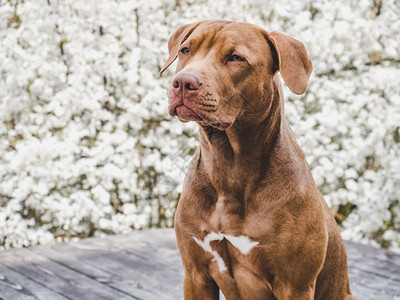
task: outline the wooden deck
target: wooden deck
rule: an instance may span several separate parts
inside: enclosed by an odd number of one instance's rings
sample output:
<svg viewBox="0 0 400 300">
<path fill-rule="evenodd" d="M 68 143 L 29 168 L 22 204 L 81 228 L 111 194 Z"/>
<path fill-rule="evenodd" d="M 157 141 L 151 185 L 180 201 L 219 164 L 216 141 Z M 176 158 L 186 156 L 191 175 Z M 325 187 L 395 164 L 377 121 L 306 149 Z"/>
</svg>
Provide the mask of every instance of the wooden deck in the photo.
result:
<svg viewBox="0 0 400 300">
<path fill-rule="evenodd" d="M 77 243 L 64 243 L 54 245 L 4 251 L 0 251 L 0 299 L 12 300 L 17 299 L 43 299 L 47 300 L 70 299 L 86 300 L 113 299 L 142 299 L 146 300 L 175 299 L 182 299 L 182 288 L 183 272 L 182 265 L 176 245 L 173 229 L 158 229 L 154 230 L 135 231 L 127 235 L 111 236 L 104 239 L 97 238 L 83 240 Z M 385 250 L 373 248 L 353 243 L 346 243 L 347 249 L 352 290 L 359 300 L 369 299 L 380 300 L 400 299 L 400 255 Z"/>
</svg>

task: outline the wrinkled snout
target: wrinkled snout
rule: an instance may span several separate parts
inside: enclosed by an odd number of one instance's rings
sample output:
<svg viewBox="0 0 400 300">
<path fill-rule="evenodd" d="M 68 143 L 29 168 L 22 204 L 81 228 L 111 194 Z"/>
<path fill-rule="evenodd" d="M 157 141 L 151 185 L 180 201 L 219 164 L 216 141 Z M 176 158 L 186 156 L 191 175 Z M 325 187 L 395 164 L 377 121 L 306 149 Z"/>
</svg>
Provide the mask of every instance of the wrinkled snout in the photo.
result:
<svg viewBox="0 0 400 300">
<path fill-rule="evenodd" d="M 177 74 L 174 78 L 170 89 L 169 100 L 169 112 L 171 116 L 177 115 L 181 120 L 186 121 L 200 121 L 204 119 L 197 113 L 198 108 L 198 102 L 200 89 L 202 85 L 201 79 L 197 76 L 193 74 L 189 73 L 182 72 Z"/>
<path fill-rule="evenodd" d="M 227 114 L 223 112 L 218 112 L 219 104 L 217 95 L 214 91 L 212 81 L 204 75 L 198 75 L 202 72 L 197 72 L 182 71 L 175 75 L 172 82 L 169 93 L 169 114 L 172 116 L 176 116 L 182 121 L 196 121 L 202 124 L 208 124 L 220 129 L 227 129 L 232 123 Z"/>
</svg>

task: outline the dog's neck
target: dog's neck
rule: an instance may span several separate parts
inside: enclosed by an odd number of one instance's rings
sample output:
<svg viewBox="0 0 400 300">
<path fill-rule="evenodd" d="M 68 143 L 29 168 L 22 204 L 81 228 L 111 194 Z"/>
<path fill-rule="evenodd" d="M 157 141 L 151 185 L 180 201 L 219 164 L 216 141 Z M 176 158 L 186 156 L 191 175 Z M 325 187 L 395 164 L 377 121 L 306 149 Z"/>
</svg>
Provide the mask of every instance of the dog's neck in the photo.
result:
<svg viewBox="0 0 400 300">
<path fill-rule="evenodd" d="M 243 189 L 247 182 L 252 183 L 262 180 L 265 176 L 274 154 L 278 152 L 274 150 L 277 146 L 282 147 L 282 138 L 285 139 L 286 131 L 290 130 L 283 113 L 282 90 L 280 84 L 279 79 L 275 79 L 273 83 L 274 87 L 271 91 L 275 91 L 270 97 L 270 107 L 260 120 L 256 122 L 252 121 L 248 121 L 245 117 L 238 119 L 231 127 L 224 131 L 221 131 L 210 126 L 201 126 L 200 135 L 200 163 L 208 166 L 204 169 L 208 171 L 211 182 L 218 192 L 233 191 L 236 189 Z M 264 173 L 256 174 L 254 170 L 261 170 Z M 260 168 L 260 165 L 265 167 Z"/>
</svg>

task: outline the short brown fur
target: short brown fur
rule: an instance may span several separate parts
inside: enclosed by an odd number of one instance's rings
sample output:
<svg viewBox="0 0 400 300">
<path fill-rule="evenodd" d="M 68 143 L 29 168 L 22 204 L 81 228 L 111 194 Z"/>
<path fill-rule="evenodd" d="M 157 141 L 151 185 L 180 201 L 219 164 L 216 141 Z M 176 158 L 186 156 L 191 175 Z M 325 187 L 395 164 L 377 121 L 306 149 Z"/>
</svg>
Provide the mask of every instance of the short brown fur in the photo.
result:
<svg viewBox="0 0 400 300">
<path fill-rule="evenodd" d="M 346 255 L 342 240 L 331 212 L 314 182 L 309 167 L 284 115 L 283 106 L 283 95 L 278 72 L 292 91 L 300 95 L 306 90 L 312 67 L 311 62 L 302 43 L 281 33 L 274 32 L 270 33 L 254 25 L 224 21 L 203 21 L 180 27 L 171 37 L 169 43 L 169 57 L 161 73 L 179 56 L 178 66 L 169 94 L 169 112 L 183 121 L 196 121 L 200 128 L 200 145 L 195 153 L 186 177 L 175 220 L 175 226 L 178 244 L 185 270 L 184 291 L 185 299 L 218 299 L 220 288 L 227 299 L 289 299 L 354 300 L 349 287 Z M 226 266 L 226 270 L 221 270 L 213 254 L 204 250 L 194 239 L 203 240 L 212 232 L 238 237 L 245 236 L 258 243 L 249 253 L 243 254 L 226 239 L 210 242 L 212 250 L 219 255 Z"/>
</svg>

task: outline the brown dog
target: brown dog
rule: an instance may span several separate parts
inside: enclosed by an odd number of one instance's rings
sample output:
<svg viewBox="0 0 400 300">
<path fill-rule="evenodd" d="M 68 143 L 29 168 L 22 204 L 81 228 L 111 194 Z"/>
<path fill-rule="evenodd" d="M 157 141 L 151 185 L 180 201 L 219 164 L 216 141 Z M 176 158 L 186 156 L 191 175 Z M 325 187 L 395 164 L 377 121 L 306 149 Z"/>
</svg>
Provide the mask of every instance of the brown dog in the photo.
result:
<svg viewBox="0 0 400 300">
<path fill-rule="evenodd" d="M 315 184 L 303 152 L 298 145 L 283 113 L 283 97 L 278 70 L 290 89 L 298 95 L 306 90 L 312 67 L 309 57 L 302 43 L 281 33 L 269 32 L 251 24 L 222 21 L 203 21 L 180 27 L 169 39 L 169 57 L 161 73 L 178 57 L 177 73 L 173 80 L 169 95 L 169 113 L 183 121 L 196 121 L 200 128 L 200 145 L 194 156 L 186 178 L 175 221 L 177 239 L 185 270 L 184 291 L 185 299 L 218 299 L 220 288 L 227 299 L 317 299 L 328 300 L 356 299 L 350 293 L 345 249 L 332 214 Z"/>
</svg>

